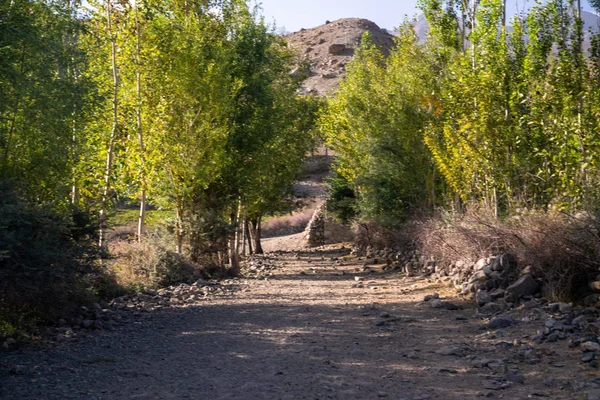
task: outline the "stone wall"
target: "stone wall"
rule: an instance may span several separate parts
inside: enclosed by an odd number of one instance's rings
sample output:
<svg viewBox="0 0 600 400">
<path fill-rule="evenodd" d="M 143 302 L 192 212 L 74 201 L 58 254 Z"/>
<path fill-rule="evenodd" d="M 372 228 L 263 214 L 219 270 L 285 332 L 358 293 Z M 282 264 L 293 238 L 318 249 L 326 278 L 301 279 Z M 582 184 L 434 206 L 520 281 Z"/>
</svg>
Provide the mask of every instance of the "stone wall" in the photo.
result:
<svg viewBox="0 0 600 400">
<path fill-rule="evenodd" d="M 321 246 L 325 244 L 325 225 L 324 204 L 321 204 L 315 211 L 306 229 L 306 236 L 308 243 L 308 247 L 316 247 Z"/>
</svg>

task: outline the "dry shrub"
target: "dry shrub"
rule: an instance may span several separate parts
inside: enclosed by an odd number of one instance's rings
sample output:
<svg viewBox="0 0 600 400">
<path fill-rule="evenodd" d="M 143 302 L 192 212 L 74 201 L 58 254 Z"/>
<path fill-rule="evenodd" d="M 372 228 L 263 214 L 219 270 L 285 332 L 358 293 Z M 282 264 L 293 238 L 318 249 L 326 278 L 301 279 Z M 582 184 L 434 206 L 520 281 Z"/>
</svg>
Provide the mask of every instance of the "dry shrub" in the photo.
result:
<svg viewBox="0 0 600 400">
<path fill-rule="evenodd" d="M 262 225 L 262 236 L 265 238 L 289 235 L 304 231 L 313 215 L 317 206 L 314 204 L 306 207 L 299 211 L 294 212 L 290 215 L 268 218 Z"/>
<path fill-rule="evenodd" d="M 568 301 L 577 300 L 586 295 L 587 282 L 600 270 L 600 249 L 599 224 L 593 216 L 587 213 L 581 213 L 574 215 L 556 211 L 538 212 L 527 212 L 502 220 L 495 217 L 488 211 L 481 209 L 472 209 L 464 214 L 441 213 L 438 217 L 421 224 L 417 234 L 418 246 L 423 253 L 447 264 L 455 260 L 475 261 L 480 258 L 503 253 L 511 253 L 516 255 L 522 268 L 529 267 L 534 275 L 543 281 L 545 296 L 550 299 Z"/>
<path fill-rule="evenodd" d="M 134 241 L 116 240 L 109 244 L 113 259 L 109 265 L 109 269 L 119 284 L 129 289 L 138 291 L 163 287 L 180 283 L 191 283 L 200 278 L 206 278 L 209 270 L 197 263 L 193 263 L 183 256 L 172 251 L 168 238 L 164 235 L 153 233 L 140 243 Z"/>
<path fill-rule="evenodd" d="M 325 244 L 333 244 L 346 242 L 350 242 L 354 241 L 354 233 L 351 227 L 347 225 L 341 224 L 330 218 L 327 218 L 325 222 Z"/>
<path fill-rule="evenodd" d="M 369 247 L 377 249 L 391 248 L 392 249 L 401 249 L 404 251 L 408 251 L 416 249 L 416 245 L 414 231 L 419 224 L 416 220 L 405 224 L 402 229 L 396 230 L 388 229 L 374 222 L 368 222 L 356 223 L 353 228 L 354 244 L 361 249 L 365 249 Z"/>
</svg>

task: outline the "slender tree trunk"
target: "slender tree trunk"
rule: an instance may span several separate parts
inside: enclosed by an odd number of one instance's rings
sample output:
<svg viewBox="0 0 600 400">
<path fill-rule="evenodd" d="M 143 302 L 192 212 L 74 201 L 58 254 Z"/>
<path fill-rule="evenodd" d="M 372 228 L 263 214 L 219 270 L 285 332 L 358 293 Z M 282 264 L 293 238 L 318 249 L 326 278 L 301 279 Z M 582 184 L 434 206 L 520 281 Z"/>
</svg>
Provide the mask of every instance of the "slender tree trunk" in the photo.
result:
<svg viewBox="0 0 600 400">
<path fill-rule="evenodd" d="M 136 0 L 135 5 L 136 40 L 136 57 L 137 65 L 136 78 L 137 100 L 137 107 L 136 111 L 137 117 L 137 129 L 140 152 L 141 164 L 141 171 L 140 176 L 141 182 L 140 205 L 138 220 L 137 238 L 140 243 L 143 236 L 145 224 L 146 200 L 146 189 L 145 164 L 145 150 L 142 123 L 142 106 L 141 83 L 141 73 L 140 36 L 141 36 L 138 12 L 138 4 Z"/>
<path fill-rule="evenodd" d="M 251 235 L 249 227 L 249 221 L 247 217 L 246 217 L 244 221 L 244 227 L 245 237 L 247 238 L 248 248 L 248 254 L 253 254 L 252 238 Z"/>
<path fill-rule="evenodd" d="M 179 203 L 176 207 L 176 224 L 175 229 L 176 247 L 176 251 L 179 255 L 183 253 L 183 212 L 182 207 Z"/>
<path fill-rule="evenodd" d="M 238 204 L 236 217 L 235 224 L 235 253 L 237 258 L 239 259 L 240 253 L 240 249 L 241 237 L 243 233 L 242 226 L 242 217 L 241 219 L 242 211 L 242 204 L 241 200 L 242 199 L 238 200 Z"/>
<path fill-rule="evenodd" d="M 506 0 L 504 0 L 503 3 L 503 19 L 502 24 L 503 28 L 506 28 L 507 22 L 507 4 Z"/>
<path fill-rule="evenodd" d="M 255 254 L 264 254 L 261 243 L 261 221 L 262 217 L 259 215 L 256 219 L 254 224 L 255 235 L 254 233 L 255 250 Z"/>
<path fill-rule="evenodd" d="M 107 20 L 108 31 L 111 42 L 112 74 L 113 74 L 113 124 L 109 140 L 107 155 L 104 174 L 104 185 L 102 191 L 102 197 L 100 215 L 99 244 L 101 248 L 104 244 L 104 236 L 107 225 L 107 218 L 108 198 L 110 190 L 110 180 L 112 172 L 112 167 L 114 155 L 114 147 L 118 130 L 118 97 L 119 81 L 116 57 L 117 48 L 115 35 L 113 34 L 111 18 L 111 1 L 107 0 Z"/>
<path fill-rule="evenodd" d="M 228 251 L 229 255 L 229 263 L 231 270 L 236 274 L 239 270 L 239 255 L 237 252 L 237 247 L 236 232 L 234 232 L 229 235 L 228 245 L 229 249 Z M 231 226 L 237 230 L 237 216 L 236 212 L 231 212 L 230 217 Z"/>
</svg>

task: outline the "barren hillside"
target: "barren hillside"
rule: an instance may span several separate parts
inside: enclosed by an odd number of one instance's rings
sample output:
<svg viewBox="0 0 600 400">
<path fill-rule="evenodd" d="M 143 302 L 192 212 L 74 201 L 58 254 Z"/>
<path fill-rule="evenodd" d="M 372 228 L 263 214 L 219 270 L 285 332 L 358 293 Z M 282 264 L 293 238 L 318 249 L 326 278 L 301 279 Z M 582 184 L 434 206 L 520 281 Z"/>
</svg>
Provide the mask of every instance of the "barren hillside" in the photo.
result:
<svg viewBox="0 0 600 400">
<path fill-rule="evenodd" d="M 327 94 L 338 87 L 339 82 L 345 75 L 347 63 L 353 58 L 355 51 L 359 45 L 363 34 L 367 31 L 371 33 L 374 43 L 380 46 L 387 53 L 393 45 L 393 36 L 369 20 L 354 18 L 345 18 L 310 29 L 304 29 L 298 32 L 286 35 L 285 37 L 293 48 L 297 48 L 310 62 L 311 66 L 309 77 L 304 84 L 305 92 L 312 92 L 322 96 Z"/>
</svg>

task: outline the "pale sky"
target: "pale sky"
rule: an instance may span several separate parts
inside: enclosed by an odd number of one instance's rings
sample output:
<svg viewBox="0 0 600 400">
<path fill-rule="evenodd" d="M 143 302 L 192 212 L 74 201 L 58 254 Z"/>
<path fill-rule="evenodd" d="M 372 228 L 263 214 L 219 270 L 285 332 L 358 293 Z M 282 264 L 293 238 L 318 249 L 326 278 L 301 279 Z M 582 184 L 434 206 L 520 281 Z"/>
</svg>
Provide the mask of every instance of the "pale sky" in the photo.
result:
<svg viewBox="0 0 600 400">
<path fill-rule="evenodd" d="M 254 0 L 261 5 L 267 22 L 276 22 L 277 26 L 291 32 L 295 32 L 303 28 L 311 28 L 323 24 L 328 20 L 333 21 L 340 18 L 353 17 L 370 19 L 382 28 L 392 29 L 400 25 L 405 15 L 412 17 L 418 13 L 416 6 L 417 0 Z M 512 13 L 516 12 L 518 6 L 521 11 L 525 4 L 533 4 L 534 0 L 507 0 Z M 591 11 L 587 1 L 583 0 L 584 9 Z"/>
</svg>

